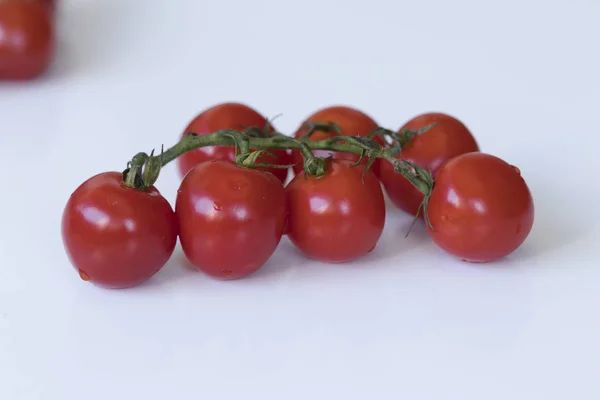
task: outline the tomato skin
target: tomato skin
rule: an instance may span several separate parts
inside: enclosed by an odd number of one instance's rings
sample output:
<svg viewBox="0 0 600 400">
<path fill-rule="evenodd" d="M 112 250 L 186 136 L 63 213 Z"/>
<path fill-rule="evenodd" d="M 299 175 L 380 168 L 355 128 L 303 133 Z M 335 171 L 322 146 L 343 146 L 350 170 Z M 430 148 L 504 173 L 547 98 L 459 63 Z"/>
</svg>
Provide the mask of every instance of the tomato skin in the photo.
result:
<svg viewBox="0 0 600 400">
<path fill-rule="evenodd" d="M 98 286 L 116 289 L 136 286 L 146 281 L 162 268 L 172 255 L 177 241 L 177 224 L 174 212 L 167 200 L 153 187 L 145 192 L 129 188 L 122 184 L 122 175 L 118 172 L 105 172 L 92 177 L 79 186 L 71 195 L 64 210 L 62 220 L 62 236 L 65 249 L 72 264 L 84 280 L 89 280 Z"/>
<path fill-rule="evenodd" d="M 28 80 L 36 78 L 46 72 L 53 59 L 55 48 L 55 37 L 53 16 L 46 9 L 47 5 L 38 2 L 18 1 L 10 1 L 0 2 L 0 55 L 0 80 Z"/>
<path fill-rule="evenodd" d="M 41 1 L 49 10 L 54 11 L 55 11 L 57 6 L 58 0 L 41 0 Z"/>
<path fill-rule="evenodd" d="M 465 261 L 474 262 L 490 262 L 501 258 L 513 252 L 524 242 L 532 229 L 534 218 L 534 206 L 532 197 L 527 185 L 517 168 L 494 156 L 488 154 L 475 152 L 461 155 L 450 160 L 440 168 L 435 182 L 435 186 L 429 202 L 428 211 L 433 230 L 428 226 L 429 233 L 434 242 L 445 251 Z"/>
<path fill-rule="evenodd" d="M 332 122 L 338 125 L 341 130 L 343 136 L 365 136 L 379 127 L 378 125 L 371 117 L 359 110 L 345 106 L 331 106 L 319 110 L 308 117 L 304 122 Z M 334 152 L 322 150 L 314 150 L 313 155 L 320 157 L 327 158 L 331 156 L 336 159 L 345 159 L 358 161 L 360 156 L 355 154 L 339 152 Z M 297 150 L 292 150 L 291 155 L 292 163 L 297 165 L 293 166 L 294 175 L 303 171 L 303 165 L 304 161 L 301 152 Z M 317 131 L 310 136 L 311 140 L 323 140 L 336 135 L 335 133 L 328 133 L 321 131 Z M 307 128 L 302 126 L 295 132 L 294 137 L 299 138 L 303 136 L 308 132 Z M 380 160 L 378 158 L 370 169 L 378 176 Z M 374 138 L 379 144 L 384 145 L 383 140 L 378 137 Z M 363 164 L 366 163 L 366 157 Z"/>
<path fill-rule="evenodd" d="M 270 173 L 254 169 L 240 167 L 229 161 L 213 160 L 195 166 L 183 179 L 178 192 L 176 204 L 176 213 L 180 228 L 180 239 L 183 250 L 189 261 L 199 270 L 214 278 L 229 280 L 246 277 L 261 268 L 271 256 L 280 242 L 286 224 L 285 196 L 283 184 Z"/>
<path fill-rule="evenodd" d="M 182 136 L 189 132 L 193 132 L 199 135 L 206 135 L 222 129 L 242 130 L 252 126 L 263 128 L 267 126 L 267 119 L 250 107 L 239 103 L 221 103 L 203 111 L 194 118 L 185 129 Z M 184 154 L 176 160 L 181 178 L 196 165 L 202 162 L 212 160 L 224 160 L 235 161 L 235 148 L 226 146 L 210 146 L 196 149 Z M 275 157 L 264 155 L 259 158 L 259 162 L 266 164 L 279 165 L 287 165 L 291 164 L 289 153 L 285 150 L 269 150 Z M 269 171 L 283 183 L 287 180 L 288 168 L 265 168 L 261 170 Z M 274 131 L 272 126 L 270 132 Z"/>
<path fill-rule="evenodd" d="M 4 0 L 7 1 L 23 1 L 36 2 L 40 4 L 49 14 L 50 16 L 54 16 L 55 12 L 56 12 L 58 0 Z M 1 3 L 2 0 L 0 0 Z"/>
<path fill-rule="evenodd" d="M 386 215 L 383 193 L 378 180 L 372 172 L 368 171 L 362 183 L 362 166 L 352 167 L 349 160 L 327 159 L 326 164 L 327 174 L 321 178 L 300 174 L 296 175 L 286 188 L 286 193 L 288 212 L 288 236 L 292 242 L 302 253 L 314 259 L 327 262 L 344 262 L 353 260 L 362 256 L 373 250 L 382 234 Z"/>
<path fill-rule="evenodd" d="M 417 130 L 435 122 L 438 124 L 426 132 L 415 136 L 402 150 L 401 155 L 397 157 L 412 162 L 425 169 L 429 169 L 435 177 L 441 165 L 452 158 L 465 153 L 480 151 L 477 142 L 466 126 L 459 120 L 449 115 L 441 113 L 427 113 L 415 117 L 406 123 L 399 131 L 404 129 Z M 380 179 L 388 196 L 394 205 L 412 215 L 416 215 L 425 196 L 400 174 L 395 173 L 392 164 L 384 161 L 380 167 Z M 420 213 L 421 219 L 424 213 Z"/>
</svg>

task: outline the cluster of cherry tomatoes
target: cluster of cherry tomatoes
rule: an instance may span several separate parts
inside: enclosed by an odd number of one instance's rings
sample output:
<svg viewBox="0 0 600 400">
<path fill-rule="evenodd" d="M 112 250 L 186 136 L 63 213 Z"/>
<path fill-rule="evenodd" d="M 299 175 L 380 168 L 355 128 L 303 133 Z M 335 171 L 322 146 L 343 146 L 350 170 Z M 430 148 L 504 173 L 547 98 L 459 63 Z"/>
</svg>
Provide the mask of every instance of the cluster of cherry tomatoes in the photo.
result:
<svg viewBox="0 0 600 400">
<path fill-rule="evenodd" d="M 55 14 L 56 0 L 0 0 L 0 80 L 28 80 L 36 78 L 46 72 L 52 62 L 55 51 Z"/>
<path fill-rule="evenodd" d="M 425 196 L 386 160 L 378 159 L 364 175 L 356 154 L 315 150 L 313 155 L 325 158 L 325 175 L 318 178 L 304 173 L 302 155 L 299 150 L 273 150 L 268 162 L 280 167 L 249 168 L 235 164 L 236 151 L 233 146 L 201 147 L 183 154 L 176 160 L 181 179 L 174 209 L 155 187 L 139 190 L 125 186 L 120 172 L 106 172 L 90 178 L 71 195 L 63 215 L 62 230 L 66 251 L 81 277 L 104 287 L 121 288 L 137 285 L 152 277 L 170 259 L 179 238 L 185 256 L 199 270 L 218 279 L 238 279 L 248 276 L 262 267 L 275 251 L 283 235 L 287 235 L 296 248 L 307 257 L 324 262 L 340 263 L 357 259 L 373 250 L 382 234 L 386 217 L 384 190 L 396 207 L 414 215 L 428 213 L 427 229 L 434 242 L 443 250 L 465 261 L 489 262 L 510 254 L 522 244 L 532 228 L 534 211 L 532 197 L 519 169 L 494 156 L 480 152 L 476 140 L 464 124 L 455 118 L 441 113 L 427 113 L 414 118 L 401 127 L 413 130 L 435 123 L 431 129 L 412 138 L 402 149 L 399 157 L 430 171 L 435 183 L 424 211 L 421 207 Z M 184 131 L 204 135 L 223 129 L 241 130 L 251 126 L 270 126 L 264 116 L 248 106 L 236 103 L 224 103 L 205 110 L 192 120 Z M 343 106 L 333 106 L 316 111 L 305 122 L 332 122 L 347 136 L 366 136 L 379 126 L 372 118 L 359 110 Z M 310 139 L 316 141 L 328 138 L 335 133 L 317 130 Z M 306 134 L 307 126 L 304 122 L 293 136 L 300 138 Z M 382 146 L 384 139 L 376 137 Z"/>
</svg>

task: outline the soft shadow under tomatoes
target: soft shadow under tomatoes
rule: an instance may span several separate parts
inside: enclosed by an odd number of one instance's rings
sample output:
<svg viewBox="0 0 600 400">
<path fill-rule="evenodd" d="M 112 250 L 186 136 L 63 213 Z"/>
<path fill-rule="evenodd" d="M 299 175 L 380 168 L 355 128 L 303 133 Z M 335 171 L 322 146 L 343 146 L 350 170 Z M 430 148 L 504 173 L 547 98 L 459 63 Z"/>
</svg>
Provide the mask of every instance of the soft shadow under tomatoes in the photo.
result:
<svg viewBox="0 0 600 400">
<path fill-rule="evenodd" d="M 385 221 L 385 203 L 381 187 L 375 175 L 369 171 L 363 176 L 363 166 L 352 167 L 352 161 L 329 159 L 326 162 L 326 174 L 319 178 L 299 174 L 286 186 L 286 193 L 288 212 L 288 236 L 294 245 L 304 254 L 314 259 L 329 262 L 342 262 L 354 260 L 373 250 L 382 234 Z"/>
<path fill-rule="evenodd" d="M 284 189 L 282 183 L 274 176 L 267 172 L 238 166 L 230 161 L 214 160 L 197 165 L 182 180 L 177 196 L 176 211 L 180 228 L 180 239 L 184 253 L 190 262 L 199 270 L 213 277 L 224 279 L 239 279 L 251 274 L 261 268 L 276 250 L 284 231 L 286 219 Z"/>
<path fill-rule="evenodd" d="M 62 220 L 62 235 L 65 249 L 73 265 L 78 271 L 82 279 L 106 288 L 125 288 L 135 286 L 147 280 L 162 268 L 172 255 L 177 241 L 177 224 L 174 212 L 167 200 L 153 186 L 145 192 L 127 187 L 122 184 L 122 174 L 118 172 L 106 172 L 94 176 L 83 183 L 72 193 L 64 210 Z"/>
<path fill-rule="evenodd" d="M 222 129 L 229 129 L 242 131 L 247 128 L 254 127 L 265 129 L 269 125 L 268 133 L 275 132 L 274 128 L 268 120 L 255 110 L 243 104 L 237 103 L 222 103 L 207 109 L 196 116 L 185 129 L 182 136 L 189 132 L 199 135 L 206 135 Z M 231 146 L 208 146 L 195 149 L 182 155 L 177 159 L 177 164 L 181 178 L 196 165 L 204 161 L 219 160 L 235 161 L 235 148 Z M 289 153 L 285 150 L 268 150 L 273 156 L 267 154 L 259 156 L 259 162 L 263 164 L 280 165 L 291 165 Z M 286 180 L 288 175 L 288 168 L 259 168 L 270 172 L 278 178 L 283 184 Z"/>
<path fill-rule="evenodd" d="M 378 128 L 377 124 L 370 116 L 359 110 L 346 106 L 331 106 L 319 110 L 308 117 L 304 122 L 336 123 L 340 129 L 343 136 L 365 136 Z M 355 162 L 359 160 L 359 155 L 342 152 L 336 152 L 324 150 L 313 150 L 315 156 L 326 158 L 331 157 L 337 159 L 347 159 Z M 303 171 L 303 158 L 299 150 L 292 150 L 291 155 L 292 163 L 296 165 L 293 168 L 295 175 Z M 310 136 L 311 140 L 324 140 L 338 134 L 322 131 L 316 131 Z M 308 131 L 303 122 L 293 136 L 299 138 L 305 135 Z M 372 172 L 378 176 L 380 159 L 377 159 L 371 167 Z M 383 140 L 378 137 L 374 138 L 380 145 L 384 145 Z M 368 160 L 364 159 L 363 165 Z"/>
<path fill-rule="evenodd" d="M 519 169 L 492 155 L 476 152 L 458 156 L 444 164 L 438 173 L 428 207 L 428 214 L 433 229 L 428 226 L 429 233 L 434 242 L 445 251 L 465 261 L 476 262 L 488 262 L 507 256 L 518 248 L 525 240 L 532 229 L 534 218 L 534 206 L 532 197 L 528 187 L 521 175 Z"/>
<path fill-rule="evenodd" d="M 411 162 L 431 172 L 434 179 L 440 166 L 445 162 L 461 154 L 479 151 L 477 142 L 467 127 L 459 120 L 449 115 L 441 113 L 426 113 L 413 118 L 404 125 L 400 130 L 406 129 L 415 131 L 434 123 L 438 124 L 423 133 L 415 136 L 407 145 L 402 148 L 401 155 L 397 157 Z M 382 162 L 380 166 L 380 178 L 387 194 L 394 205 L 412 215 L 416 215 L 420 206 L 425 196 L 417 189 L 402 175 L 394 172 L 394 166 L 388 162 Z"/>
</svg>

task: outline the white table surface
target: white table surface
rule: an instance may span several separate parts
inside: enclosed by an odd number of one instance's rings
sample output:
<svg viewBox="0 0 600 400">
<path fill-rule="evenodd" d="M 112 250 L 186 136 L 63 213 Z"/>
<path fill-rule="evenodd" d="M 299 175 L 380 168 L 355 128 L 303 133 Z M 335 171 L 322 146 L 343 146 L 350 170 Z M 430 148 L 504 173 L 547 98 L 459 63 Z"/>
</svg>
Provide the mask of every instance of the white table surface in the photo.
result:
<svg viewBox="0 0 600 400">
<path fill-rule="evenodd" d="M 0 84 L 0 138 L 3 174 L 0 229 L 0 400 L 195 399 L 272 399 L 599 400 L 600 396 L 600 259 L 599 199 L 600 5 L 597 1 L 359 1 L 252 1 L 64 0 L 59 19 L 61 37 L 57 61 L 48 77 L 30 84 Z M 86 178 L 105 170 L 122 170 L 133 153 L 173 144 L 191 117 L 206 107 L 227 100 L 246 102 L 269 117 L 282 113 L 276 127 L 291 134 L 304 117 L 323 106 L 344 102 L 365 110 L 383 126 L 397 128 L 417 113 L 434 110 L 455 114 L 470 127 L 483 149 L 519 166 L 535 197 L 535 226 L 525 245 L 505 261 L 476 267 L 456 261 L 435 248 L 420 225 L 404 240 L 411 217 L 390 210 L 382 240 L 373 254 L 347 266 L 321 264 L 302 258 L 285 238 L 271 261 L 251 279 L 220 283 L 185 267 L 179 247 L 170 263 L 147 284 L 127 291 L 106 291 L 81 281 L 66 259 L 60 236 L 60 216 L 70 193 Z M 157 186 L 172 203 L 179 183 L 173 164 L 165 169 Z"/>
</svg>

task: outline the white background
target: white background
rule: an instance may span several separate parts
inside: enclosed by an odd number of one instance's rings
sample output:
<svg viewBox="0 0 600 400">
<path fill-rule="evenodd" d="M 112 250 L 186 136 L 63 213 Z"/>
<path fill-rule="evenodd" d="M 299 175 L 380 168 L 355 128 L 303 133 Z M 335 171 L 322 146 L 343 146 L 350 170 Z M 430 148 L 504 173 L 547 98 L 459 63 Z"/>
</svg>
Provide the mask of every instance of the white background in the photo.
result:
<svg viewBox="0 0 600 400">
<path fill-rule="evenodd" d="M 600 291 L 598 207 L 600 72 L 600 3 L 595 0 L 426 1 L 382 0 L 226 1 L 64 0 L 60 9 L 60 50 L 50 75 L 30 84 L 0 84 L 0 138 L 3 170 L 0 229 L 0 399 L 269 399 L 596 400 L 600 398 Z M 343 102 L 369 112 L 383 126 L 396 129 L 417 113 L 434 110 L 454 114 L 469 126 L 484 151 L 500 156 L 520 168 L 535 198 L 536 221 L 526 245 L 505 260 L 492 265 L 470 266 L 445 255 L 431 243 L 421 225 L 404 240 L 411 218 L 391 208 L 382 240 L 372 254 L 346 267 L 306 261 L 285 238 L 271 261 L 251 278 L 233 282 L 217 282 L 187 268 L 178 247 L 172 261 L 147 284 L 127 291 L 106 291 L 80 281 L 65 255 L 60 236 L 60 216 L 70 193 L 85 179 L 105 170 L 121 170 L 134 153 L 173 144 L 189 120 L 199 111 L 221 101 L 242 101 L 270 117 L 282 113 L 275 126 L 290 134 L 307 115 L 324 106 Z M 165 169 L 157 186 L 172 203 L 178 184 L 174 164 Z"/>
</svg>

